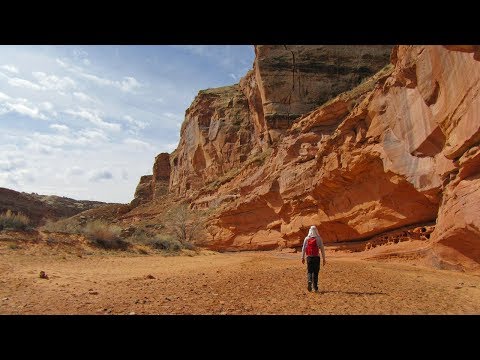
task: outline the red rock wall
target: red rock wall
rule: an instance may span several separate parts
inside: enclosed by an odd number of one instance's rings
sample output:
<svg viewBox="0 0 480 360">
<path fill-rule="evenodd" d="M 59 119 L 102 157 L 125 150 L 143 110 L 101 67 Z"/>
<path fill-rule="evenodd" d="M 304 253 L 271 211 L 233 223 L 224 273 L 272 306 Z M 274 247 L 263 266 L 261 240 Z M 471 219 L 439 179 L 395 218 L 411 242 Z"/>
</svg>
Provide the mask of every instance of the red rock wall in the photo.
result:
<svg viewBox="0 0 480 360">
<path fill-rule="evenodd" d="M 238 85 L 200 91 L 192 104 L 186 112 L 185 120 L 181 128 L 180 144 L 170 158 L 171 164 L 170 193 L 177 196 L 194 198 L 200 189 L 207 185 L 212 185 L 210 190 L 215 191 L 215 181 L 225 176 L 238 167 L 259 147 L 259 140 L 255 136 L 254 127 L 250 113 L 248 101 Z"/>
<path fill-rule="evenodd" d="M 326 242 L 368 239 L 393 230 L 425 223 L 437 223 L 430 239 L 441 257 L 465 263 L 478 264 L 480 257 L 480 174 L 480 61 L 480 46 L 395 46 L 391 53 L 391 65 L 352 89 L 364 76 L 382 68 L 387 47 L 351 47 L 284 47 L 256 46 L 255 67 L 235 86 L 201 91 L 186 113 L 179 146 L 171 156 L 170 194 L 179 199 L 188 198 L 196 208 L 214 208 L 216 215 L 208 222 L 211 248 L 232 250 L 267 249 L 285 246 L 299 246 L 309 226 L 315 223 Z M 359 73 L 354 72 L 363 66 L 353 66 L 355 58 L 367 63 Z M 332 70 L 342 68 L 339 76 Z"/>
<path fill-rule="evenodd" d="M 239 197 L 224 210 L 211 229 L 213 247 L 232 249 L 257 249 L 281 246 L 298 246 L 310 225 L 315 223 L 327 242 L 351 240 L 366 238 L 403 226 L 437 220 L 437 225 L 431 240 L 441 242 L 478 261 L 479 238 L 480 214 L 477 207 L 479 162 L 478 149 L 475 145 L 479 143 L 478 93 L 480 64 L 474 57 L 474 52 L 451 50 L 441 46 L 398 46 L 391 57 L 395 67 L 391 75 L 379 81 L 374 90 L 356 98 L 352 109 L 352 98 L 340 97 L 296 122 L 281 140 L 273 155 L 262 167 L 252 170 L 233 182 Z"/>
</svg>

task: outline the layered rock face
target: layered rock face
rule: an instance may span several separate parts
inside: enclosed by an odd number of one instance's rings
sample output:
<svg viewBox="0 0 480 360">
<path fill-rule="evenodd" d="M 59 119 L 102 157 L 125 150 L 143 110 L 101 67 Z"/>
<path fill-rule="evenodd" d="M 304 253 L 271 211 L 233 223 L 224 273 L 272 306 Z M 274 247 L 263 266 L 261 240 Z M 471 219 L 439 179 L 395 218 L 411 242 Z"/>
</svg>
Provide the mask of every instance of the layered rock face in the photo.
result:
<svg viewBox="0 0 480 360">
<path fill-rule="evenodd" d="M 477 205 L 478 195 L 480 125 L 478 96 L 480 64 L 474 55 L 477 50 L 465 51 L 450 50 L 441 46 L 399 46 L 392 53 L 393 71 L 377 78 L 373 90 L 360 87 L 335 99 L 295 122 L 285 134 L 271 156 L 263 166 L 251 169 L 240 178 L 232 180 L 231 193 L 240 195 L 221 212 L 212 228 L 212 246 L 225 249 L 262 249 L 280 246 L 299 246 L 310 224 L 316 224 L 326 242 L 365 239 L 403 226 L 438 222 L 430 240 L 438 244 L 438 253 L 444 257 L 459 258 L 464 257 L 479 263 L 480 237 L 480 210 Z"/>
<path fill-rule="evenodd" d="M 392 46 L 347 46 L 291 45 L 277 46 L 261 45 L 255 47 L 256 55 L 254 69 L 256 83 L 263 107 L 259 116 L 263 116 L 272 141 L 276 141 L 283 130 L 288 129 L 295 119 L 321 105 L 335 96 L 356 86 L 363 80 L 374 74 L 388 63 Z"/>
<path fill-rule="evenodd" d="M 168 194 L 168 190 L 171 170 L 170 167 L 170 157 L 168 153 L 160 153 L 155 159 L 153 167 L 153 175 L 146 175 L 142 176 L 135 191 L 134 198 L 129 206 L 133 208 L 149 202 L 160 197 Z"/>
<path fill-rule="evenodd" d="M 212 183 L 223 177 L 227 176 L 244 162 L 250 154 L 259 147 L 259 142 L 255 136 L 248 101 L 238 85 L 200 91 L 191 106 L 187 109 L 184 122 L 181 128 L 181 136 L 179 146 L 170 158 L 171 164 L 170 192 L 176 195 L 187 196 L 194 196 L 195 192 L 207 184 Z"/>
<path fill-rule="evenodd" d="M 389 62 L 391 46 L 315 46 L 255 46 L 256 57 L 254 68 L 237 85 L 201 91 L 187 111 L 181 130 L 181 138 L 178 148 L 171 157 L 172 173 L 170 183 L 170 191 L 177 195 L 195 196 L 193 191 L 198 190 L 208 183 L 213 183 L 222 177 L 231 176 L 231 171 L 242 166 L 249 156 L 267 150 L 289 127 L 295 118 L 307 113 L 330 98 L 353 87 L 379 70 Z"/>
<path fill-rule="evenodd" d="M 179 146 L 170 157 L 171 172 L 169 194 L 180 199 L 188 198 L 195 208 L 212 207 L 215 213 L 208 223 L 210 248 L 229 250 L 266 249 L 300 246 L 310 224 L 316 224 L 326 243 L 367 239 L 402 228 L 436 224 L 430 238 L 435 255 L 476 267 L 480 261 L 480 99 L 480 46 L 458 46 L 397 46 L 390 52 L 391 47 L 279 46 L 257 46 L 254 68 L 235 86 L 201 91 L 186 113 Z M 362 82 L 375 71 L 376 75 Z"/>
<path fill-rule="evenodd" d="M 168 193 L 171 169 L 170 164 L 170 157 L 168 153 L 160 153 L 155 159 L 153 170 L 152 181 L 151 185 L 153 198 L 155 199 L 165 195 Z"/>
</svg>

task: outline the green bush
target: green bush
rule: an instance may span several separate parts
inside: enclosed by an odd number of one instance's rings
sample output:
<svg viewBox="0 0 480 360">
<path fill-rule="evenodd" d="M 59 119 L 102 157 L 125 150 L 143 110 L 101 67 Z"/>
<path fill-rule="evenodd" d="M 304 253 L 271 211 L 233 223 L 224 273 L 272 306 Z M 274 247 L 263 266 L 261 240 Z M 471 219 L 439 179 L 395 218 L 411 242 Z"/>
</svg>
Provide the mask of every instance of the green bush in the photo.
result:
<svg viewBox="0 0 480 360">
<path fill-rule="evenodd" d="M 22 230 L 26 230 L 30 223 L 30 219 L 25 215 L 21 213 L 15 214 L 10 210 L 8 210 L 0 215 L 0 230 L 5 229 Z"/>
</svg>

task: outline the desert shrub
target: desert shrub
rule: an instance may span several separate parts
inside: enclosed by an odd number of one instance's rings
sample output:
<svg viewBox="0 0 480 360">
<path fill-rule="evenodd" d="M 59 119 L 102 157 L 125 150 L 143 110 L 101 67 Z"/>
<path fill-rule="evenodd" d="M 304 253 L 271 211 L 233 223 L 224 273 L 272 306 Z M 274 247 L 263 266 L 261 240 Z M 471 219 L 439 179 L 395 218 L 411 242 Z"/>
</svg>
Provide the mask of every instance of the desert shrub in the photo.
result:
<svg viewBox="0 0 480 360">
<path fill-rule="evenodd" d="M 145 233 L 135 233 L 126 239 L 131 243 L 136 244 L 148 244 L 149 242 L 152 238 L 148 235 Z"/>
<path fill-rule="evenodd" d="M 182 245 L 178 240 L 167 237 L 162 237 L 164 238 L 159 238 L 151 240 L 150 239 L 149 245 L 153 248 L 159 250 L 164 250 L 169 251 L 176 252 L 181 250 L 183 246 Z"/>
<path fill-rule="evenodd" d="M 128 247 L 128 242 L 120 238 L 121 228 L 117 226 L 106 223 L 100 220 L 96 220 L 92 222 L 87 224 L 82 230 L 83 234 L 89 238 L 93 243 L 103 248 L 108 249 L 124 249 Z"/>
<path fill-rule="evenodd" d="M 56 221 L 51 221 L 53 220 L 48 219 L 45 224 L 41 228 L 41 230 L 52 232 L 57 232 L 74 234 L 78 234 L 82 233 L 82 229 L 81 225 L 77 222 L 73 220 L 69 219 L 64 219 Z"/>
<path fill-rule="evenodd" d="M 27 216 L 21 213 L 15 214 L 10 210 L 8 210 L 0 215 L 0 229 L 26 230 L 29 226 L 30 220 Z"/>
<path fill-rule="evenodd" d="M 172 237 L 180 243 L 184 247 L 193 247 L 193 243 L 199 238 L 203 237 L 205 230 L 205 213 L 199 210 L 190 209 L 187 203 L 183 203 L 171 208 L 165 215 L 165 221 L 166 227 Z"/>
<path fill-rule="evenodd" d="M 95 239 L 91 239 L 94 244 L 102 248 L 107 249 L 119 249 L 124 250 L 128 248 L 130 244 L 126 241 L 120 238 L 111 239 L 93 238 Z"/>
</svg>

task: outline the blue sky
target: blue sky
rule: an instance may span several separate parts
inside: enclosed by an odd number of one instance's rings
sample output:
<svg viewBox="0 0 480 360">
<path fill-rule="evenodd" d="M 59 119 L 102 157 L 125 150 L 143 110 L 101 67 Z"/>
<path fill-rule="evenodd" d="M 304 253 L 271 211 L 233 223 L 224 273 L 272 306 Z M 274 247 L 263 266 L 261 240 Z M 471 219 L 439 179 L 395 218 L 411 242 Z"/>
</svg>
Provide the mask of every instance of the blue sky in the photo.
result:
<svg viewBox="0 0 480 360">
<path fill-rule="evenodd" d="M 80 199 L 127 203 L 131 201 L 140 176 L 151 173 L 154 157 L 161 152 L 171 152 L 176 148 L 185 111 L 191 103 L 199 90 L 234 84 L 252 67 L 254 56 L 253 46 L 226 45 L 164 46 L 0 46 L 0 186 L 20 191 L 59 195 Z"/>
</svg>

